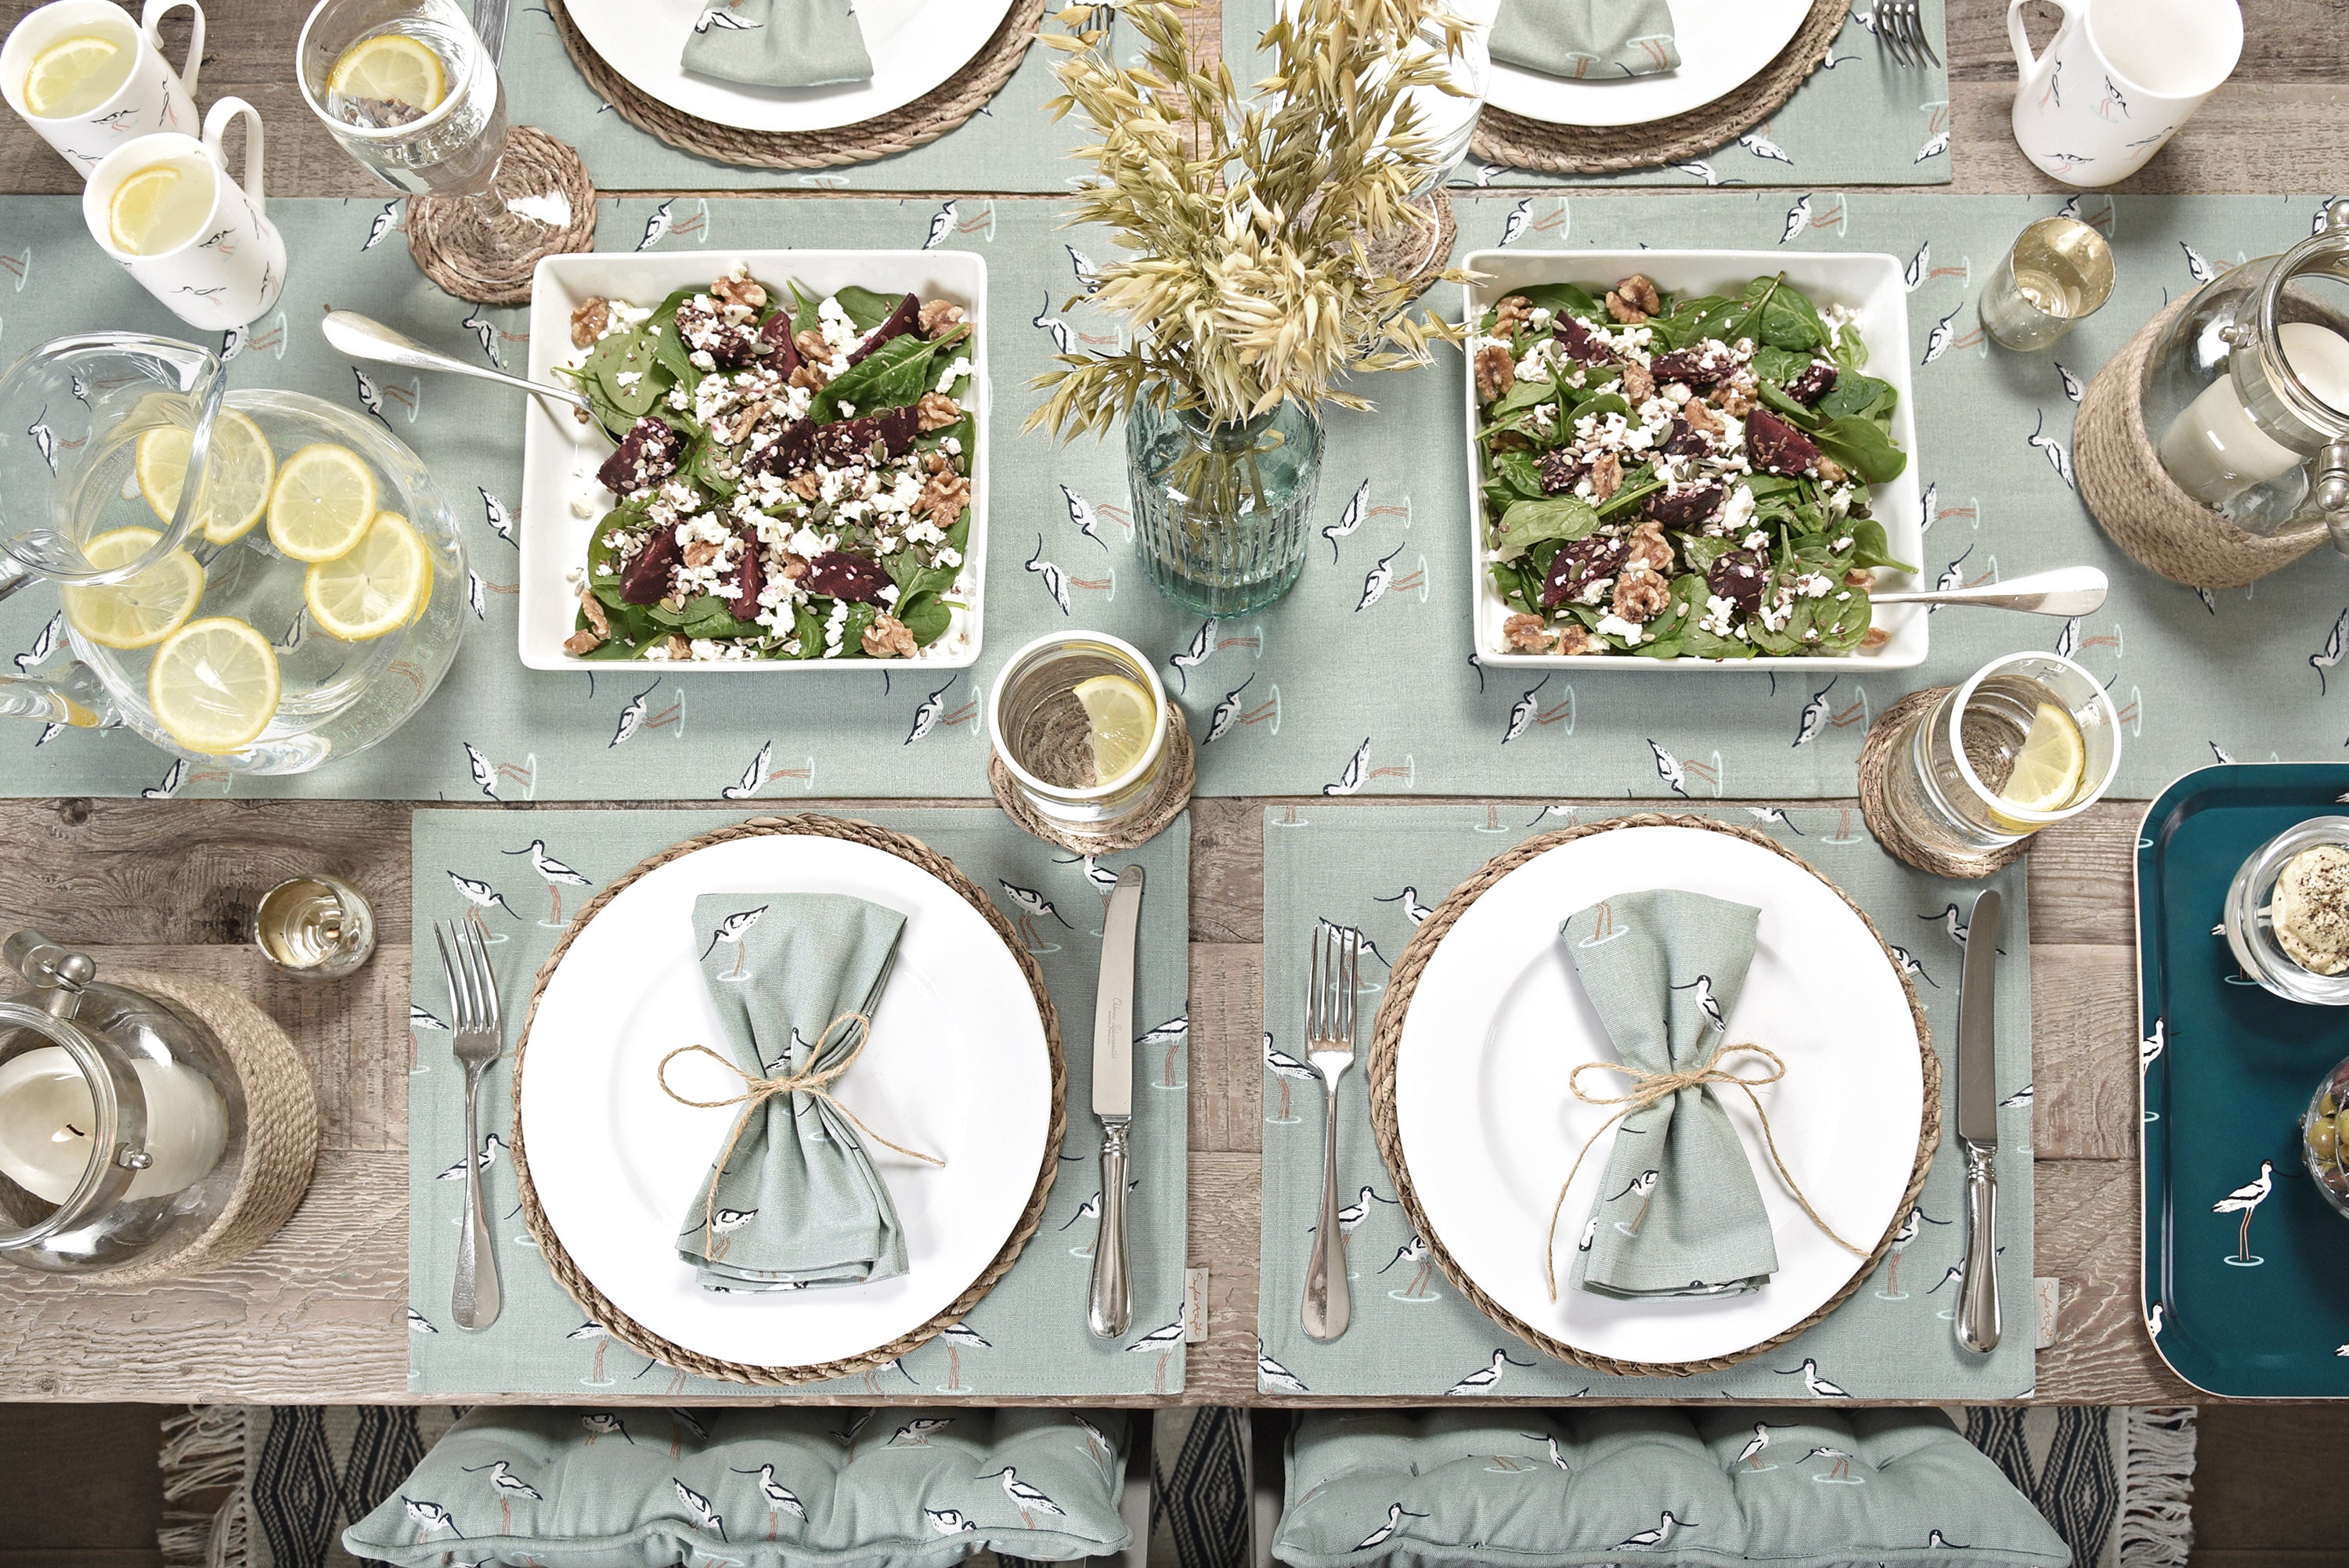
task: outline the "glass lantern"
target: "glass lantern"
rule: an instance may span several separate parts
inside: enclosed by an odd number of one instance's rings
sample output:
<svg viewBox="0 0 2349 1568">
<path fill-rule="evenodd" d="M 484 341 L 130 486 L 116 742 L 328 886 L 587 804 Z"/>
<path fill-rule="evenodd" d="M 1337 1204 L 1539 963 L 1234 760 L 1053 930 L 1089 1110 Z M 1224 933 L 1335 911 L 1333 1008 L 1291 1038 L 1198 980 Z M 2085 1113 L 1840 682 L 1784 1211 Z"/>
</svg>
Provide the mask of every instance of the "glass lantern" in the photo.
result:
<svg viewBox="0 0 2349 1568">
<path fill-rule="evenodd" d="M 2337 548 L 2349 554 L 2349 198 L 2330 204 L 2311 237 L 2282 254 L 2238 265 L 2206 285 L 2186 305 L 2151 356 L 2143 399 L 2145 427 L 2168 473 L 2183 490 L 2246 532 L 2264 536 L 2322 520 Z"/>
</svg>

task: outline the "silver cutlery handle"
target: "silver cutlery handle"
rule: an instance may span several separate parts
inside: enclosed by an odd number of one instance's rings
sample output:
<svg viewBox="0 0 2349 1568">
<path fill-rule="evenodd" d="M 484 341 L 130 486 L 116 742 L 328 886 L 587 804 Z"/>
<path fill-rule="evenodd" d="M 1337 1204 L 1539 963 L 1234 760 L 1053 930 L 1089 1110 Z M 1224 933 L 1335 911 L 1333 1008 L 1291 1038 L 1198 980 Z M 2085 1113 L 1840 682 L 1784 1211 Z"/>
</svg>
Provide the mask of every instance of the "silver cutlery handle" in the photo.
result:
<svg viewBox="0 0 2349 1568">
<path fill-rule="evenodd" d="M 1087 1315 L 1089 1331 L 1099 1339 L 1116 1339 L 1130 1327 L 1132 1309 L 1125 1215 L 1128 1124 L 1121 1120 L 1103 1121 L 1103 1141 L 1101 1152 L 1101 1212 L 1095 1246 Z"/>
<path fill-rule="evenodd" d="M 1997 608 L 2066 618 L 2089 614 L 2103 606 L 2108 593 L 2106 573 L 2094 567 L 2077 566 L 2053 570 L 2019 578 L 1958 589 L 1870 593 L 1871 603 L 1878 604 L 1916 604 Z"/>
<path fill-rule="evenodd" d="M 527 379 L 469 362 L 429 346 L 359 313 L 345 310 L 327 313 L 320 328 L 332 347 L 352 357 L 408 367 L 452 374 L 489 381 L 559 401 L 594 415 L 594 406 L 582 395 L 559 387 Z"/>
<path fill-rule="evenodd" d="M 1966 1176 L 1967 1249 L 1957 1316 L 1958 1338 L 1964 1348 L 1984 1354 L 1996 1347 L 2002 1335 L 1996 1273 L 1996 1207 L 1997 1189 L 1992 1150 L 1968 1143 Z"/>
<path fill-rule="evenodd" d="M 1350 1318 L 1350 1300 L 1340 1218 L 1336 1161 L 1339 1107 L 1338 1083 L 1333 1081 L 1328 1086 L 1320 1215 L 1308 1268 L 1303 1296 L 1302 1321 L 1307 1336 L 1319 1342 L 1334 1341 L 1345 1334 Z"/>
<path fill-rule="evenodd" d="M 481 1192 L 481 1161 L 474 1152 L 480 1148 L 477 1117 L 477 1093 L 481 1073 L 478 1068 L 468 1068 L 466 1090 L 467 1171 L 464 1204 L 464 1222 L 460 1234 L 452 1296 L 452 1318 L 463 1329 L 480 1329 L 491 1326 L 502 1311 L 502 1291 Z"/>
</svg>

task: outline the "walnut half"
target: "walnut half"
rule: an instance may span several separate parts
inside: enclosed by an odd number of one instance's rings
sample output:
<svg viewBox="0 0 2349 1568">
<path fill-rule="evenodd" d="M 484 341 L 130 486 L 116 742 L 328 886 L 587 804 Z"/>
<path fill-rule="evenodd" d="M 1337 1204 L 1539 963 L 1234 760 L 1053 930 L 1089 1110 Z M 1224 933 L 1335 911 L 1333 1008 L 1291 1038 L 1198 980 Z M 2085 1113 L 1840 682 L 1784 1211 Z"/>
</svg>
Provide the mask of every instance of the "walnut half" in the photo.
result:
<svg viewBox="0 0 2349 1568">
<path fill-rule="evenodd" d="M 917 422 L 919 432 L 928 433 L 952 426 L 962 418 L 962 409 L 953 397 L 941 393 L 930 392 L 922 395 L 916 405 Z"/>
<path fill-rule="evenodd" d="M 1516 614 L 1506 618 L 1502 628 L 1505 644 L 1510 652 L 1523 654 L 1542 654 L 1551 652 L 1557 640 L 1554 634 L 1548 630 L 1541 617 L 1529 614 Z"/>
<path fill-rule="evenodd" d="M 1607 294 L 1606 304 L 1611 316 L 1619 323 L 1638 325 L 1661 311 L 1661 298 L 1655 284 L 1643 273 L 1634 273 L 1619 282 L 1615 289 Z"/>
<path fill-rule="evenodd" d="M 1495 320 L 1492 333 L 1495 337 L 1510 338 L 1529 324 L 1533 307 L 1529 300 L 1522 294 L 1512 294 L 1500 299 L 1495 307 Z"/>
<path fill-rule="evenodd" d="M 943 299 L 933 299 L 923 303 L 919 308 L 917 318 L 921 335 L 926 339 L 936 339 L 964 321 L 965 314 L 961 307 Z"/>
<path fill-rule="evenodd" d="M 894 657 L 911 658 L 916 655 L 917 646 L 908 628 L 894 616 L 882 613 L 862 634 L 861 642 L 864 652 L 869 656 L 878 659 Z"/>
<path fill-rule="evenodd" d="M 574 347 L 590 348 L 600 337 L 609 324 L 610 316 L 608 303 L 599 295 L 586 300 L 574 309 L 570 317 L 571 340 Z"/>
<path fill-rule="evenodd" d="M 1481 401 L 1490 403 L 1506 396 L 1513 387 L 1516 380 L 1514 359 L 1507 346 L 1501 344 L 1488 344 L 1477 350 L 1475 360 L 1475 382 Z"/>
<path fill-rule="evenodd" d="M 1664 609 L 1670 600 L 1670 584 L 1661 573 L 1645 567 L 1626 568 L 1618 579 L 1613 593 L 1612 610 L 1617 616 L 1628 622 L 1644 623 Z"/>
</svg>

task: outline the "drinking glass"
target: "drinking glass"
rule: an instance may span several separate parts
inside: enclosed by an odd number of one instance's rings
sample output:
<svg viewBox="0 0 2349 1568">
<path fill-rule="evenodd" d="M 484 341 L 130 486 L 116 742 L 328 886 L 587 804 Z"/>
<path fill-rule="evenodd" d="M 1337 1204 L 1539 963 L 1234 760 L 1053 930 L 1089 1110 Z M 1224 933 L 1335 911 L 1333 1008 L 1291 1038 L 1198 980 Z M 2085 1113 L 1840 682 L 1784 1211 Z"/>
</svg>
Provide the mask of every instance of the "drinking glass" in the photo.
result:
<svg viewBox="0 0 2349 1568">
<path fill-rule="evenodd" d="M 2091 226 L 2071 218 L 2044 219 L 2027 226 L 1998 264 L 1979 298 L 1978 308 L 1983 328 L 1993 340 L 2010 349 L 2027 353 L 2049 347 L 2108 301 L 2115 284 L 2115 261 L 2105 237 Z"/>
<path fill-rule="evenodd" d="M 357 971 L 372 954 L 376 943 L 373 912 L 366 898 L 344 881 L 324 873 L 311 873 L 282 882 L 264 894 L 254 909 L 254 930 L 255 944 L 274 967 L 294 978 L 336 980 Z"/>
<path fill-rule="evenodd" d="M 1421 45 L 1444 63 L 1445 73 L 1457 96 L 1431 88 L 1412 88 L 1403 98 L 1413 111 L 1417 133 L 1433 144 L 1433 164 L 1409 199 L 1426 221 L 1424 227 L 1413 224 L 1393 234 L 1376 237 L 1386 243 L 1373 246 L 1373 256 L 1397 278 L 1417 278 L 1446 259 L 1435 253 L 1443 233 L 1436 205 L 1437 195 L 1465 156 L 1488 89 L 1491 69 L 1488 44 L 1499 0 L 1457 0 L 1444 8 L 1470 23 L 1457 52 L 1447 54 L 1442 29 L 1423 25 L 1418 35 Z M 1398 247 L 1404 255 L 1380 253 Z"/>
<path fill-rule="evenodd" d="M 1952 855 L 1976 855 L 2002 849 L 2085 810 L 2108 789 L 2120 760 L 2119 719 L 2108 696 L 2087 671 L 2058 655 L 2031 651 L 1993 661 L 1909 722 L 1906 733 L 1894 737 L 1885 790 L 1885 806 L 1896 827 L 1929 851 Z M 2049 759 L 2066 757 L 2074 765 L 2051 770 Z"/>
<path fill-rule="evenodd" d="M 1106 837 L 1153 798 L 1167 762 L 1167 701 L 1153 664 L 1130 645 L 1105 633 L 1050 633 L 1016 651 L 1002 669 L 991 693 L 989 720 L 994 754 L 1008 769 L 1019 799 L 1053 826 L 1074 837 Z M 1100 779 L 1094 767 L 1091 719 L 1079 686 L 1102 676 L 1119 678 L 1141 693 L 1147 737 L 1132 763 L 1112 779 Z"/>
</svg>

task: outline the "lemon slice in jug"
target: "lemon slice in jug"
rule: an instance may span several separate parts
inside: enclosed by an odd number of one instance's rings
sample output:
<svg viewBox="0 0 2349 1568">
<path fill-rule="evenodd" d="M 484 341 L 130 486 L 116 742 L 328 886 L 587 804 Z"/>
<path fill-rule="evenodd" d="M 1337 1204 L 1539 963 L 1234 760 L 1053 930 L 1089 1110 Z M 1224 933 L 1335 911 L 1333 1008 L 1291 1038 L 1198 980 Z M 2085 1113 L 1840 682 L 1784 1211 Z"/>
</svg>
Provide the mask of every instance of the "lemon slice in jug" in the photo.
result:
<svg viewBox="0 0 2349 1568">
<path fill-rule="evenodd" d="M 239 539 L 259 523 L 266 511 L 276 471 L 275 456 L 259 426 L 242 413 L 223 408 L 215 423 L 210 445 L 211 488 L 198 525 L 212 543 L 226 544 Z M 168 523 L 175 513 L 186 474 L 192 433 L 176 425 L 150 429 L 139 438 L 135 453 L 136 477 L 141 494 L 160 521 Z"/>
<path fill-rule="evenodd" d="M 112 583 L 62 586 L 61 599 L 67 620 L 76 630 L 94 643 L 114 649 L 140 649 L 164 641 L 191 618 L 206 586 L 202 569 L 187 552 L 176 550 L 133 577 Z M 105 570 L 125 565 L 150 549 L 162 537 L 157 530 L 127 526 L 96 537 L 83 546 L 83 554 L 94 569 Z"/>
<path fill-rule="evenodd" d="M 155 719 L 175 742 L 192 752 L 218 755 L 239 751 L 260 737 L 275 715 L 282 691 L 276 651 L 257 630 L 234 617 L 214 616 L 190 623 L 172 634 L 158 651 L 149 675 L 149 702 Z"/>
</svg>

